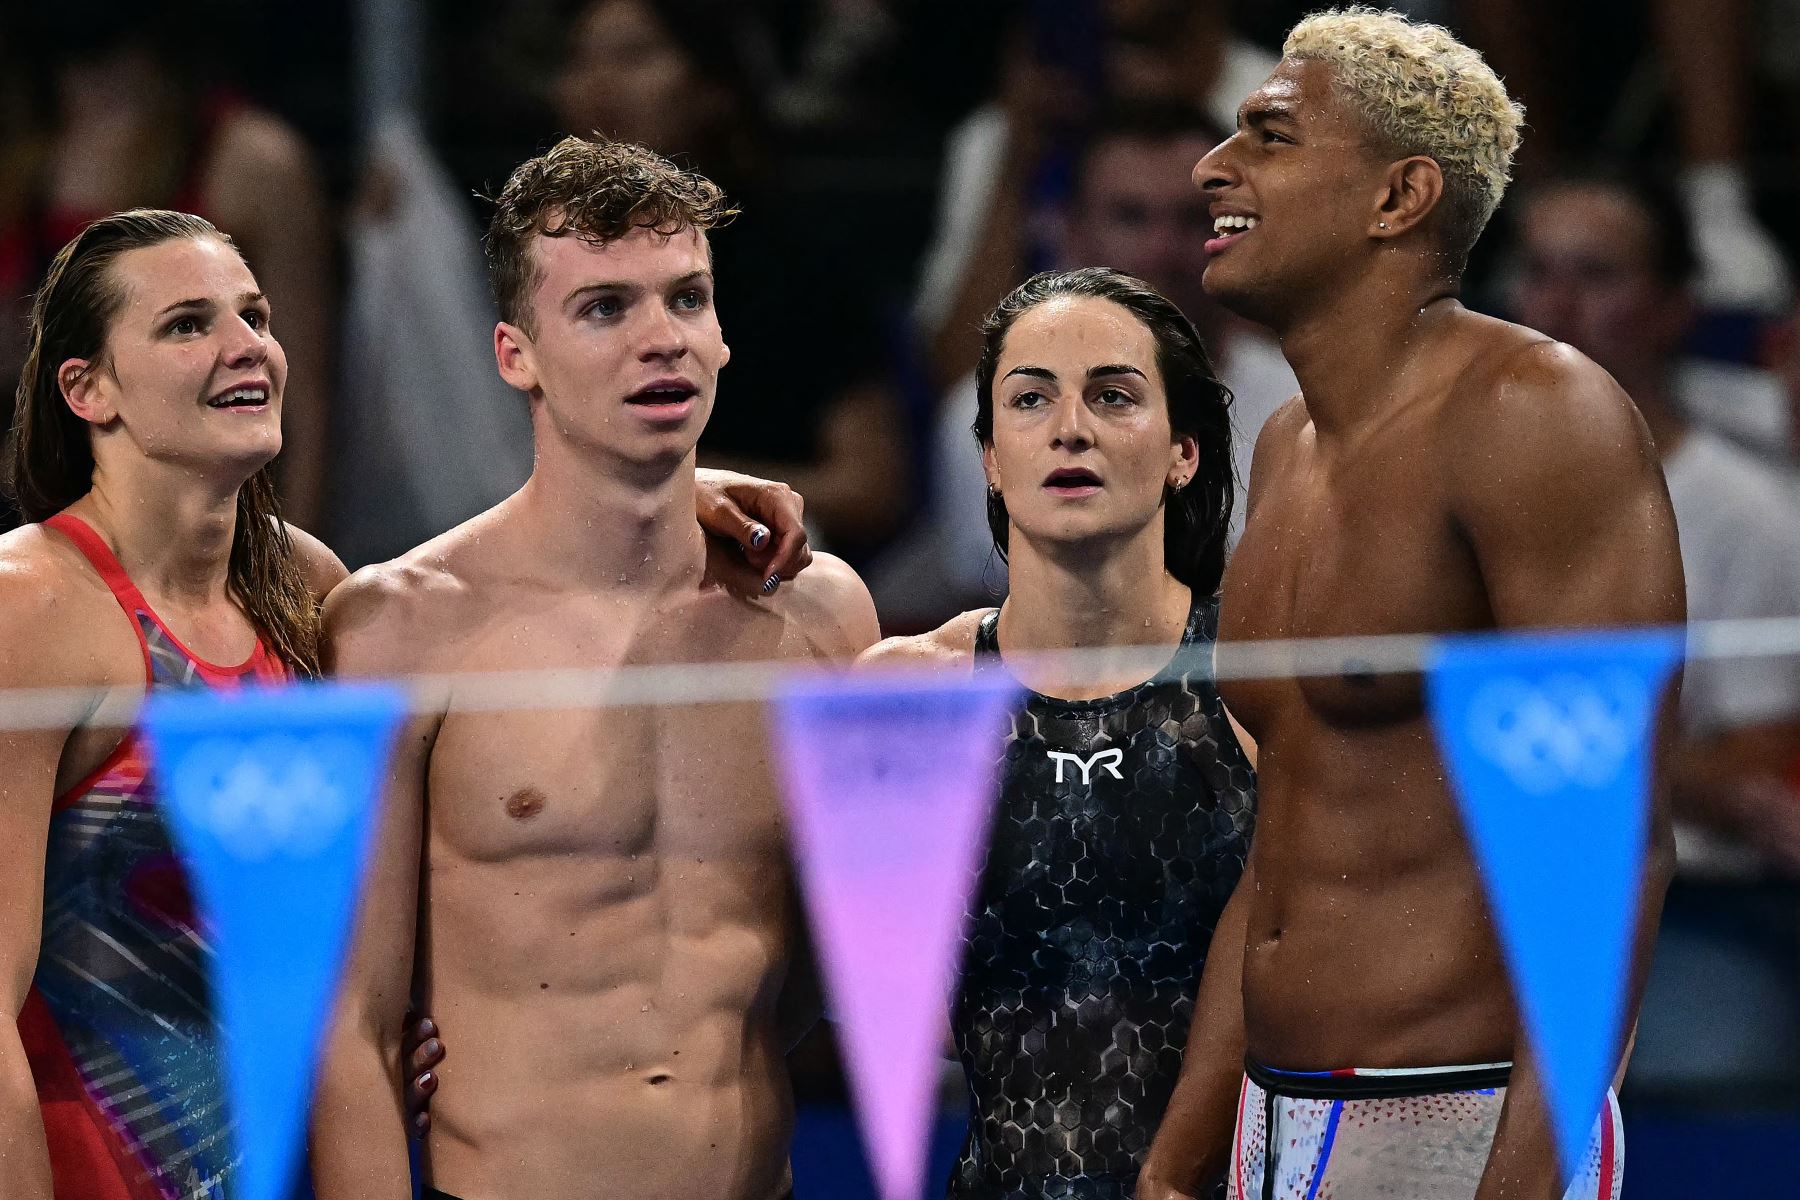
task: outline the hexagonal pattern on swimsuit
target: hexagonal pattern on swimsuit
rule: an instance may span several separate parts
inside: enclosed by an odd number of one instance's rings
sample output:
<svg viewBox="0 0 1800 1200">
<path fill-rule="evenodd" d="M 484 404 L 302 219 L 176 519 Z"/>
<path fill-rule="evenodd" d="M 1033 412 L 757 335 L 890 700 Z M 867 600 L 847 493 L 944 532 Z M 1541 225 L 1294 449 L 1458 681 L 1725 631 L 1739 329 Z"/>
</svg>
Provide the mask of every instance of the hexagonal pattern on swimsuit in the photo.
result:
<svg viewBox="0 0 1800 1200">
<path fill-rule="evenodd" d="M 1243 870 L 1254 817 L 1254 774 L 1231 730 L 1211 676 L 1211 647 L 1217 623 L 1217 599 L 1196 604 L 1175 662 L 1145 684 L 1102 700 L 1064 701 L 1030 693 L 1006 746 L 992 838 L 966 931 L 964 970 L 953 1004 L 952 1024 L 970 1091 L 971 1128 L 948 1190 L 955 1200 L 1129 1200 L 1152 1135 L 1175 1087 L 1207 946 L 1222 909 Z M 977 653 L 998 653 L 992 615 L 979 627 Z"/>
</svg>

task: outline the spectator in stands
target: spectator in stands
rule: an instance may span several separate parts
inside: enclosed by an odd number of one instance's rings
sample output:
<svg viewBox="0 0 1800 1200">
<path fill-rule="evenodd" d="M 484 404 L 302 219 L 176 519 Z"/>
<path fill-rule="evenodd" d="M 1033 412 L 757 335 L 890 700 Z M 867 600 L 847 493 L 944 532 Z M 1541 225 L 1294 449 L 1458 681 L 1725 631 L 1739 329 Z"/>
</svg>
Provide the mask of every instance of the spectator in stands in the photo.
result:
<svg viewBox="0 0 1800 1200">
<path fill-rule="evenodd" d="M 1699 302 L 1709 308 L 1778 313 L 1793 297 L 1785 260 L 1755 212 L 1749 167 L 1752 67 L 1749 0 L 1653 0 L 1648 6 L 1643 68 L 1658 69 L 1669 93 L 1683 165 L 1679 186 L 1692 218 L 1699 264 L 1694 289 Z M 1591 75 L 1587 58 L 1597 36 L 1616 46 L 1622 41 L 1618 18 L 1629 5 L 1578 6 L 1555 0 L 1461 0 L 1457 7 L 1471 36 L 1524 100 L 1533 129 L 1526 166 L 1544 170 L 1599 148 L 1618 96 L 1633 92 L 1631 73 L 1612 87 L 1607 106 L 1597 111 L 1580 90 Z"/>
<path fill-rule="evenodd" d="M 1759 417 L 1750 432 L 1756 435 L 1750 444 L 1784 461 L 1791 469 L 1800 464 L 1800 308 L 1796 308 L 1769 331 L 1768 346 L 1771 369 L 1778 384 L 1778 393 L 1774 398 L 1756 409 Z"/>
<path fill-rule="evenodd" d="M 927 254 L 914 313 L 921 342 L 928 347 L 933 382 L 946 389 L 973 369 L 979 350 L 978 321 L 995 303 L 1031 272 L 1053 265 L 1054 255 L 1040 226 L 1043 213 L 1068 198 L 1059 181 L 1093 111 L 1110 103 L 1184 102 L 1198 108 L 1220 129 L 1235 129 L 1237 106 L 1275 67 L 1275 56 L 1232 34 L 1226 0 L 1073 0 L 1039 5 L 1016 28 L 1003 68 L 998 97 L 965 120 L 948 139 L 934 241 Z"/>
<path fill-rule="evenodd" d="M 1800 1065 L 1800 915 L 1791 897 L 1759 893 L 1756 884 L 1774 876 L 1800 877 L 1800 799 L 1789 782 L 1800 759 L 1800 658 L 1759 657 L 1691 660 L 1687 667 L 1672 775 L 1679 859 L 1642 1020 L 1634 1077 L 1649 1085 L 1790 1086 Z M 1517 213 L 1520 237 L 1515 306 L 1520 321 L 1574 346 L 1609 370 L 1637 403 L 1662 458 L 1679 532 L 1692 621 L 1800 615 L 1800 510 L 1788 482 L 1774 467 L 1686 418 L 1694 399 L 1683 392 L 1706 378 L 1684 369 L 1681 351 L 1693 310 L 1690 288 L 1698 259 L 1675 191 L 1652 180 L 1610 173 L 1558 178 L 1527 192 Z"/>
</svg>

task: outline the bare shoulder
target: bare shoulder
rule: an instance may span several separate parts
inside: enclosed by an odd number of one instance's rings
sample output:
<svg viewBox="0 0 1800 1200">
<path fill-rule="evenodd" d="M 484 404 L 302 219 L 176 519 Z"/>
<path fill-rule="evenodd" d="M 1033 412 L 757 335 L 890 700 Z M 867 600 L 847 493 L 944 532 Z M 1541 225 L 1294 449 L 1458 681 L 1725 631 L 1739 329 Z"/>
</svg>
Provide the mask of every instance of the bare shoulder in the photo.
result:
<svg viewBox="0 0 1800 1200">
<path fill-rule="evenodd" d="M 1260 497 L 1268 479 L 1279 472 L 1299 442 L 1310 422 L 1302 394 L 1296 394 L 1278 408 L 1265 422 L 1258 434 L 1253 449 L 1251 477 L 1245 482 L 1246 493 L 1242 501 L 1246 512 L 1253 498 Z"/>
<path fill-rule="evenodd" d="M 291 524 L 283 524 L 295 557 L 314 597 L 321 602 L 348 576 L 347 568 L 335 553 L 318 538 Z"/>
<path fill-rule="evenodd" d="M 1607 372 L 1574 348 L 1517 325 L 1481 317 L 1472 352 L 1455 381 L 1442 412 L 1441 444 L 1461 463 L 1486 457 L 1503 465 L 1519 459 L 1545 465 L 1583 462 L 1593 457 L 1633 463 L 1655 462 L 1654 449 L 1634 404 Z"/>
<path fill-rule="evenodd" d="M 1668 623 L 1682 620 L 1683 588 L 1677 529 L 1655 446 L 1638 411 L 1616 382 L 1599 366 L 1568 346 L 1502 322 L 1492 322 L 1444 406 L 1430 458 L 1438 462 L 1450 516 L 1476 556 L 1494 620 L 1501 626 Z"/>
<path fill-rule="evenodd" d="M 0 535 L 0 684 L 19 686 L 124 682 L 142 676 L 141 654 L 110 592 L 81 554 L 62 539 L 34 523 Z"/>
<path fill-rule="evenodd" d="M 1265 422 L 1257 436 L 1254 452 L 1257 459 L 1279 455 L 1296 443 L 1310 422 L 1302 394 L 1296 394 L 1277 408 Z"/>
<path fill-rule="evenodd" d="M 858 667 L 887 667 L 942 670 L 967 670 L 972 666 L 976 634 L 980 622 L 992 610 L 984 609 L 961 613 L 936 629 L 924 634 L 886 639 L 867 650 L 857 660 Z"/>
<path fill-rule="evenodd" d="M 848 658 L 860 653 L 880 638 L 879 625 L 873 600 L 865 583 L 850 565 L 835 555 L 816 553 L 809 567 L 783 586 L 780 608 L 790 618 L 804 623 L 814 637 L 824 633 L 824 646 L 834 658 Z"/>
<path fill-rule="evenodd" d="M 430 664 L 431 652 L 445 640 L 445 632 L 466 623 L 472 595 L 456 529 L 392 561 L 365 567 L 348 576 L 328 596 L 323 615 L 326 670 L 333 673 L 359 674 L 417 670 Z"/>
</svg>

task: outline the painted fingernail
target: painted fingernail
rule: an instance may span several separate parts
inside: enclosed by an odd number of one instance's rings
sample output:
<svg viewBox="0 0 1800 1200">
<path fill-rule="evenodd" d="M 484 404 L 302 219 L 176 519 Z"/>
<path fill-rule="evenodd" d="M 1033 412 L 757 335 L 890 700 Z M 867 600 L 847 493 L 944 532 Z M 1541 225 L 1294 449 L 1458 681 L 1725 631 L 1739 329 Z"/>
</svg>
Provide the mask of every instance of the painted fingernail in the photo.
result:
<svg viewBox="0 0 1800 1200">
<path fill-rule="evenodd" d="M 768 528 L 760 524 L 752 525 L 750 541 L 753 548 L 760 549 L 768 543 L 771 534 Z"/>
<path fill-rule="evenodd" d="M 435 1079 L 432 1072 L 428 1071 L 421 1074 L 419 1078 L 419 1087 L 431 1087 Z"/>
<path fill-rule="evenodd" d="M 767 578 L 762 586 L 761 591 L 765 596 L 773 594 L 781 583 L 781 576 L 777 573 Z"/>
</svg>

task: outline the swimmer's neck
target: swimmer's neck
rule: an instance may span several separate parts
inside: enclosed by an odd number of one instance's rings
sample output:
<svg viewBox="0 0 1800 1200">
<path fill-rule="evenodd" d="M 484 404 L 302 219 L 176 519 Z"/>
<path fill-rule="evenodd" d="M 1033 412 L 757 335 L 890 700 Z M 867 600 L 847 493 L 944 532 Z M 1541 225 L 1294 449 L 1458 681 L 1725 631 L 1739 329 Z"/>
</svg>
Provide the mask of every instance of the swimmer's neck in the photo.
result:
<svg viewBox="0 0 1800 1200">
<path fill-rule="evenodd" d="M 1014 527 L 1009 537 L 1009 594 L 1001 613 L 1000 642 L 1009 652 L 1171 644 L 1179 642 L 1193 601 L 1189 589 L 1167 573 L 1164 565 L 1163 524 L 1158 520 L 1133 537 L 1063 548 L 1036 546 Z"/>
<path fill-rule="evenodd" d="M 1282 324 L 1277 331 L 1284 357 L 1298 380 L 1309 416 L 1320 438 L 1342 437 L 1385 419 L 1388 400 L 1406 395 L 1412 373 L 1408 369 L 1435 340 L 1434 334 L 1464 314 L 1454 286 L 1439 280 L 1396 281 L 1373 269 L 1344 292 Z"/>
<path fill-rule="evenodd" d="M 520 490 L 505 503 L 528 573 L 599 591 L 624 589 L 661 592 L 701 581 L 705 560 L 705 541 L 697 522 L 694 488 L 695 456 L 692 451 L 671 469 L 628 469 L 540 441 L 533 473 Z"/>
<path fill-rule="evenodd" d="M 234 485 L 227 479 L 205 477 L 137 454 L 101 455 L 97 456 L 91 491 L 68 510 L 95 528 L 112 543 L 124 571 L 140 589 L 174 601 L 202 604 L 225 600 L 241 482 Z"/>
</svg>

